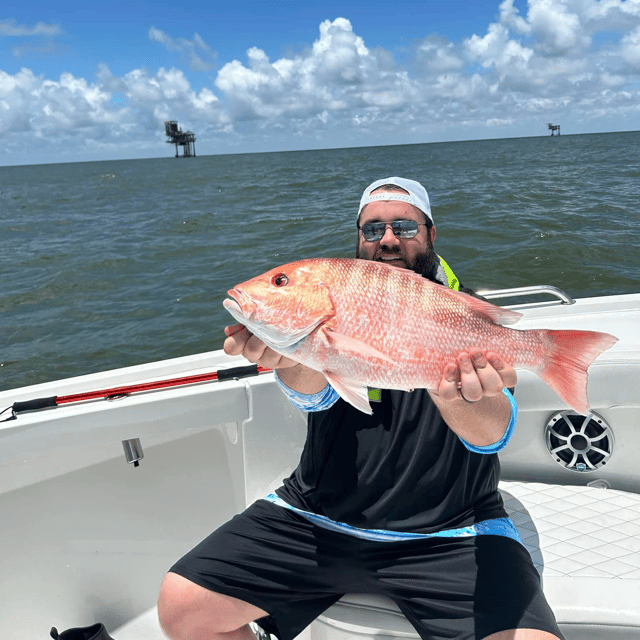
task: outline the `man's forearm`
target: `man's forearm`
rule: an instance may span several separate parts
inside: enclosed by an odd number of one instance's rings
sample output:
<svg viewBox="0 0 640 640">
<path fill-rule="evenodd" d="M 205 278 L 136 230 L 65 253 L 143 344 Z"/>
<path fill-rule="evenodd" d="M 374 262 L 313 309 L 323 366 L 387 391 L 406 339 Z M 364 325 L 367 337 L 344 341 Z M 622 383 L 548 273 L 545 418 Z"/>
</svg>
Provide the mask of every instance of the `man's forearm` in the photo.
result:
<svg viewBox="0 0 640 640">
<path fill-rule="evenodd" d="M 280 381 L 291 389 L 299 393 L 310 395 L 317 393 L 326 387 L 327 383 L 326 379 L 321 373 L 299 364 L 292 367 L 278 368 L 277 373 Z"/>
<path fill-rule="evenodd" d="M 459 436 L 468 443 L 481 447 L 489 446 L 499 441 L 505 433 L 511 417 L 511 404 L 503 393 L 494 396 L 484 397 L 476 402 L 467 402 L 463 400 L 443 401 L 436 393 L 430 393 L 433 399 L 447 425 Z"/>
</svg>

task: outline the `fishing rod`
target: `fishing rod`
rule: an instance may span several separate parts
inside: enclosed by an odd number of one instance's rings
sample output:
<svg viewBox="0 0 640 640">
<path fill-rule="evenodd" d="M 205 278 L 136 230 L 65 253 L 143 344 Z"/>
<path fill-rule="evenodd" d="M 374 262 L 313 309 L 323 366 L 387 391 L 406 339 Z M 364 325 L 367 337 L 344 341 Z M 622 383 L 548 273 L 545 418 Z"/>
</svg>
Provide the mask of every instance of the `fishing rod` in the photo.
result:
<svg viewBox="0 0 640 640">
<path fill-rule="evenodd" d="M 11 416 L 1 421 L 6 421 L 16 419 L 18 413 L 56 407 L 61 405 L 100 399 L 113 399 L 127 396 L 136 393 L 160 390 L 174 387 L 214 381 L 220 381 L 250 377 L 273 370 L 254 364 L 253 365 L 239 366 L 207 373 L 110 388 L 85 392 L 63 396 L 54 396 L 37 398 L 30 400 L 17 402 L 0 412 L 0 415 L 11 409 Z"/>
</svg>

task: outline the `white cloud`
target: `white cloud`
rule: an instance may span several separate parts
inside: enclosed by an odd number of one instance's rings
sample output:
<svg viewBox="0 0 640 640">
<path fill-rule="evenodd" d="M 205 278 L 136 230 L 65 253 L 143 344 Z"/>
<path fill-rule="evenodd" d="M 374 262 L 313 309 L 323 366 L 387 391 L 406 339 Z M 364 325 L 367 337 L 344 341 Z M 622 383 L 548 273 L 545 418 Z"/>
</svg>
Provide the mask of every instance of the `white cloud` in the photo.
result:
<svg viewBox="0 0 640 640">
<path fill-rule="evenodd" d="M 414 87 L 406 72 L 397 66 L 387 51 L 367 49 L 362 38 L 354 33 L 350 22 L 343 18 L 321 23 L 319 37 L 307 51 L 292 58 L 284 58 L 271 62 L 264 51 L 254 47 L 247 52 L 247 66 L 236 60 L 223 66 L 220 70 L 215 84 L 224 94 L 232 109 L 232 114 L 239 119 L 271 118 L 288 116 L 311 117 L 326 113 L 336 114 L 354 108 L 383 107 L 398 107 L 407 104 L 414 96 Z"/>
<path fill-rule="evenodd" d="M 12 48 L 12 53 L 15 58 L 20 58 L 33 55 L 40 56 L 55 56 L 68 53 L 71 49 L 65 45 L 61 45 L 52 40 L 47 40 L 36 44 L 29 44 L 16 46 Z"/>
<path fill-rule="evenodd" d="M 516 34 L 532 37 L 532 46 L 543 55 L 580 54 L 588 49 L 592 42 L 592 36 L 599 32 L 627 32 L 639 24 L 640 16 L 640 2 L 636 0 L 528 0 L 528 13 L 524 18 L 514 4 L 514 0 L 503 0 L 499 7 L 500 23 Z"/>
<path fill-rule="evenodd" d="M 519 11 L 514 5 L 514 0 L 503 0 L 499 6 L 500 18 L 500 23 L 517 33 L 522 34 L 531 34 L 531 26 L 526 19 L 520 16 Z"/>
<path fill-rule="evenodd" d="M 462 54 L 455 45 L 441 36 L 434 34 L 426 38 L 418 45 L 415 53 L 416 65 L 419 71 L 435 73 L 443 73 L 462 70 L 465 64 Z"/>
<path fill-rule="evenodd" d="M 207 87 L 198 92 L 194 91 L 181 70 L 161 68 L 154 74 L 137 69 L 120 78 L 114 77 L 105 65 L 101 65 L 96 82 L 91 83 L 65 72 L 58 80 L 44 79 L 25 68 L 13 75 L 0 71 L 0 131 L 3 147 L 9 158 L 26 146 L 37 147 L 44 151 L 56 149 L 55 159 L 62 160 L 67 149 L 73 148 L 75 154 L 85 154 L 100 148 L 120 153 L 157 155 L 164 132 L 163 121 L 179 117 L 185 128 L 194 128 L 198 133 L 222 131 L 229 121 L 219 107 L 219 100 Z"/>
<path fill-rule="evenodd" d="M 17 23 L 15 19 L 8 19 L 0 22 L 0 37 L 5 36 L 55 36 L 64 33 L 58 25 L 39 22 L 32 26 L 21 25 Z"/>
<path fill-rule="evenodd" d="M 474 35 L 465 42 L 465 48 L 471 59 L 479 62 L 485 67 L 495 67 L 498 72 L 503 75 L 508 71 L 520 72 L 525 71 L 534 51 L 528 47 L 524 47 L 516 41 L 510 38 L 508 29 L 500 24 L 494 23 L 489 26 L 488 33 L 482 37 Z"/>
<path fill-rule="evenodd" d="M 531 31 L 536 37 L 538 48 L 541 52 L 547 55 L 555 55 L 573 50 L 577 52 L 586 50 L 592 42 L 583 19 L 570 5 L 570 2 L 560 2 L 556 0 L 530 0 L 528 19 L 531 26 Z"/>
<path fill-rule="evenodd" d="M 92 84 L 81 78 L 77 78 L 67 73 L 61 75 L 59 81 L 47 80 L 36 76 L 29 70 L 23 69 L 13 76 L 0 71 L 0 98 L 5 106 L 5 113 L 1 121 L 1 133 L 6 134 L 29 132 L 37 138 L 48 136 L 64 136 L 72 132 L 80 133 L 83 129 L 102 125 L 112 120 L 105 107 L 111 96 L 96 84 Z"/>
<path fill-rule="evenodd" d="M 592 118 L 585 105 L 604 101 L 604 92 L 609 90 L 622 91 L 634 85 L 637 79 L 632 75 L 636 57 L 634 27 L 640 23 L 640 3 L 636 0 L 529 0 L 525 16 L 514 5 L 514 0 L 502 0 L 499 9 L 499 21 L 489 25 L 485 35 L 473 35 L 464 42 L 468 60 L 485 68 L 484 79 L 497 82 L 496 90 L 501 96 L 511 96 L 514 109 L 523 113 L 547 111 L 552 114 L 572 108 L 579 118 L 587 120 Z M 597 44 L 599 34 L 604 34 L 603 44 Z M 580 100 L 586 94 L 590 95 L 588 101 Z"/>
<path fill-rule="evenodd" d="M 0 151 L 27 147 L 30 135 L 34 145 L 56 145 L 62 140 L 73 140 L 84 149 L 107 148 L 161 154 L 165 119 L 177 119 L 183 129 L 194 130 L 200 142 L 209 141 L 211 153 L 234 150 L 234 144 L 257 150 L 298 146 L 332 146 L 422 141 L 451 132 L 450 137 L 465 138 L 465 131 L 523 134 L 523 127 L 544 127 L 548 121 L 566 117 L 584 123 L 606 115 L 609 121 L 618 117 L 635 129 L 640 113 L 640 2 L 636 0 L 530 0 L 522 14 L 512 0 L 501 0 L 497 21 L 457 43 L 431 33 L 415 44 L 411 62 L 401 66 L 390 50 L 369 47 L 345 17 L 320 23 L 316 39 L 298 53 L 271 60 L 264 50 L 251 46 L 244 59 L 225 62 L 211 82 L 196 90 L 183 70 L 168 66 L 153 71 L 135 67 L 117 77 L 102 63 L 93 81 L 64 73 L 57 79 L 39 77 L 26 68 L 12 75 L 0 70 Z M 197 33 L 192 40 L 178 39 L 152 26 L 147 34 L 151 40 L 184 57 L 192 69 L 209 70 L 217 63 L 216 54 Z"/>
<path fill-rule="evenodd" d="M 204 88 L 197 92 L 193 89 L 182 71 L 174 68 L 169 69 L 161 68 L 154 74 L 142 69 L 134 69 L 121 78 L 114 78 L 106 65 L 101 65 L 99 73 L 100 83 L 112 93 L 127 97 L 126 106 L 118 110 L 120 117 L 129 117 L 133 122 L 143 120 L 151 128 L 156 127 L 160 128 L 165 120 L 180 118 L 188 123 L 193 122 L 202 122 L 214 126 L 225 126 L 229 120 L 221 108 L 219 99 L 210 89 Z"/>
<path fill-rule="evenodd" d="M 621 55 L 623 59 L 633 67 L 640 70 L 640 26 L 630 33 L 623 37 L 621 41 Z"/>
<path fill-rule="evenodd" d="M 187 61 L 192 70 L 206 72 L 213 70 L 217 65 L 217 53 L 210 48 L 204 41 L 199 34 L 195 33 L 193 40 L 182 38 L 174 39 L 165 32 L 152 26 L 149 30 L 148 36 L 151 40 L 161 44 L 170 51 L 177 52 L 181 54 Z"/>
</svg>

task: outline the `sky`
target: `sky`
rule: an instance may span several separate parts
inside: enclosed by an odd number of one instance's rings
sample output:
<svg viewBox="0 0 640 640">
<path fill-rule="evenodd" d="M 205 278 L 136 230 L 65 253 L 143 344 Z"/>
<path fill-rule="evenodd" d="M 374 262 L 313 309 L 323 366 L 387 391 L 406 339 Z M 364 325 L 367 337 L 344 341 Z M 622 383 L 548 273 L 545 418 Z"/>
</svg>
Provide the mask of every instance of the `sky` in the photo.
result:
<svg viewBox="0 0 640 640">
<path fill-rule="evenodd" d="M 171 1 L 115 0 L 103 4 L 72 0 L 27 0 L 0 6 L 0 166 L 12 165 L 173 156 L 175 148 L 166 144 L 164 121 L 177 120 L 181 129 L 195 132 L 197 155 L 366 146 L 549 135 L 549 122 L 560 124 L 562 135 L 640 129 L 640 0 L 450 0 L 314 2 L 310 0 L 175 0 Z"/>
</svg>

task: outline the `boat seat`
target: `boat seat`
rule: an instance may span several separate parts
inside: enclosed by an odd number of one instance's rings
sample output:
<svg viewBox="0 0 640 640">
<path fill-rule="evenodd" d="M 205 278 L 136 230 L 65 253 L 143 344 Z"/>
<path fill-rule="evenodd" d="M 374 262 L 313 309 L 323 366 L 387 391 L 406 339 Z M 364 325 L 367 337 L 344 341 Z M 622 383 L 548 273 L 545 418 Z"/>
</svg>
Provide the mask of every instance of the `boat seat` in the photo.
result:
<svg viewBox="0 0 640 640">
<path fill-rule="evenodd" d="M 542 578 L 543 589 L 567 640 L 616 640 L 640 638 L 640 494 L 585 486 L 572 486 L 522 482 L 500 482 L 500 488 L 507 509 Z M 311 627 L 311 640 L 371 640 L 383 637 L 418 638 L 417 633 L 390 599 L 350 593 L 325 612 Z"/>
</svg>

